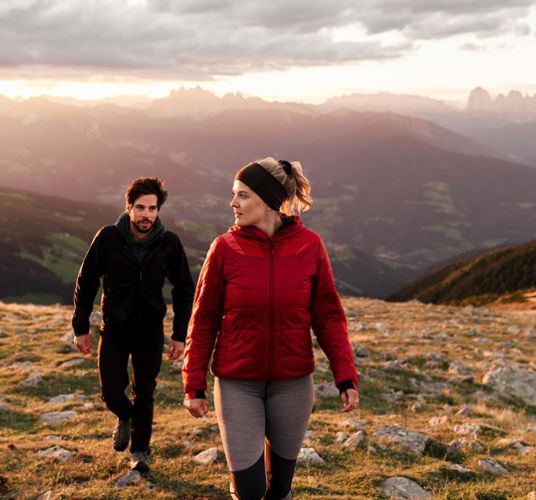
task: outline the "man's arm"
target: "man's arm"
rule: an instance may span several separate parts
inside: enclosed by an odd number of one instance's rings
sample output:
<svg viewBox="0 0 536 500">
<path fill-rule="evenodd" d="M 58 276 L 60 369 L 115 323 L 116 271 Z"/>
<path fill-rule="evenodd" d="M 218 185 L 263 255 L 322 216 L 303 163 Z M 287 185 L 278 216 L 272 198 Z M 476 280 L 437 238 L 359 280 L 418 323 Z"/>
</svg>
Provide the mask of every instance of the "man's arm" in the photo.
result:
<svg viewBox="0 0 536 500">
<path fill-rule="evenodd" d="M 191 315 L 192 305 L 194 293 L 194 287 L 187 259 L 182 245 L 179 238 L 177 237 L 174 253 L 168 275 L 168 279 L 172 285 L 172 296 L 174 316 L 173 323 L 173 332 L 171 337 L 170 348 L 174 352 L 169 355 L 175 360 L 181 353 L 184 347 L 188 323 Z"/>
<path fill-rule="evenodd" d="M 102 228 L 94 238 L 80 268 L 77 279 L 73 299 L 75 308 L 72 320 L 73 331 L 76 337 L 75 342 L 82 353 L 91 352 L 91 345 L 89 342 L 89 329 L 90 325 L 89 318 L 93 308 L 93 304 L 95 297 L 100 285 L 100 279 L 103 274 L 103 257 Z"/>
</svg>

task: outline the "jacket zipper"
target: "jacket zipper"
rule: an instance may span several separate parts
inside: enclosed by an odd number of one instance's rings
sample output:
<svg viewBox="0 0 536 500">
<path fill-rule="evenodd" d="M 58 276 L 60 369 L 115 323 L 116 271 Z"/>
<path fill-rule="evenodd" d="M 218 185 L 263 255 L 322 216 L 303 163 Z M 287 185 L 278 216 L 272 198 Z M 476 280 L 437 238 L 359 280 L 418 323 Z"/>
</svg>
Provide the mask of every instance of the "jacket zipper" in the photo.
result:
<svg viewBox="0 0 536 500">
<path fill-rule="evenodd" d="M 274 349 L 274 321 L 273 317 L 274 287 L 274 247 L 272 237 L 269 240 L 269 358 L 268 377 L 268 381 L 271 381 L 273 369 Z"/>
</svg>

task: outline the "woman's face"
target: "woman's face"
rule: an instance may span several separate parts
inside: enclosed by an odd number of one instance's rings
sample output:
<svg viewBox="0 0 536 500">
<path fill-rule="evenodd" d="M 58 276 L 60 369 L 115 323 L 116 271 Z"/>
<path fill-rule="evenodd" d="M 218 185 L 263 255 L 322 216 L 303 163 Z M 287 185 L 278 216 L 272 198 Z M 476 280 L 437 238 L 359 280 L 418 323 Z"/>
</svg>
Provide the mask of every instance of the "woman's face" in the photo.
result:
<svg viewBox="0 0 536 500">
<path fill-rule="evenodd" d="M 232 189 L 233 196 L 230 205 L 233 210 L 235 219 L 235 224 L 239 226 L 258 226 L 267 220 L 269 216 L 270 209 L 260 197 L 245 184 L 239 180 L 235 180 Z"/>
</svg>

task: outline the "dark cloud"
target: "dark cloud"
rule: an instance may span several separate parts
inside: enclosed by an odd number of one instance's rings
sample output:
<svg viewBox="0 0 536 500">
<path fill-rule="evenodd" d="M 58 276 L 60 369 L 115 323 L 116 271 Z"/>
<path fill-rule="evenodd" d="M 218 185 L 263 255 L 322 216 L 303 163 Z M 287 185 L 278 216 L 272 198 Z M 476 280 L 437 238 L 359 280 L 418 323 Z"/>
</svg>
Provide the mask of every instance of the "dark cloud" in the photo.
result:
<svg viewBox="0 0 536 500">
<path fill-rule="evenodd" d="M 58 69 L 75 67 L 132 74 L 144 72 L 164 78 L 207 78 L 220 74 L 235 74 L 258 69 L 324 65 L 363 60 L 376 60 L 400 57 L 410 51 L 418 41 L 471 33 L 481 38 L 506 32 L 526 33 L 526 15 L 534 0 L 482 0 L 469 2 L 465 0 L 306 0 L 102 0 L 3 0 L 0 4 L 0 66 L 9 67 L 43 66 Z M 333 29 L 355 26 L 373 35 L 388 31 L 400 32 L 400 43 L 385 45 L 378 36 L 359 42 L 333 40 Z"/>
</svg>

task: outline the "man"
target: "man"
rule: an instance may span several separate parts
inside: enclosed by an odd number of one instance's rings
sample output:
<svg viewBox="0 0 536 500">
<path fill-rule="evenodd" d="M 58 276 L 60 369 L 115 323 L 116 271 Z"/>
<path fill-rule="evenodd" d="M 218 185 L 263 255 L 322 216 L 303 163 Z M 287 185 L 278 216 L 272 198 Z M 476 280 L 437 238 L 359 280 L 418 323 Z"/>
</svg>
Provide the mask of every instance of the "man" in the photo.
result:
<svg viewBox="0 0 536 500">
<path fill-rule="evenodd" d="M 113 433 L 114 450 L 123 451 L 128 447 L 130 439 L 131 469 L 148 472 L 154 401 L 153 396 L 161 364 L 164 341 L 163 322 L 167 310 L 162 293 L 165 277 L 171 282 L 174 315 L 173 330 L 168 351 L 169 359 L 178 359 L 182 352 L 193 299 L 193 283 L 184 250 L 177 235 L 167 230 L 157 215 L 167 196 L 160 178 L 138 178 L 131 183 L 126 192 L 126 210 L 114 225 L 102 227 L 97 233 L 84 259 L 78 275 L 74 296 L 75 309 L 72 322 L 77 346 L 81 353 L 88 354 L 92 351 L 89 333 L 89 319 L 102 276 L 102 320 L 98 350 L 98 366 L 103 402 L 119 418 Z M 133 373 L 132 382 L 133 402 L 124 393 L 129 383 L 127 368 L 130 356 L 132 360 Z"/>
</svg>

